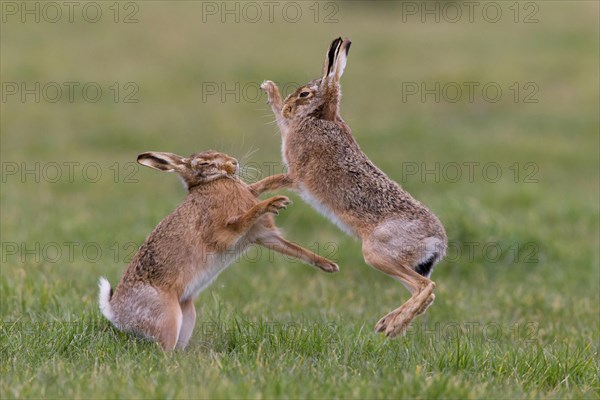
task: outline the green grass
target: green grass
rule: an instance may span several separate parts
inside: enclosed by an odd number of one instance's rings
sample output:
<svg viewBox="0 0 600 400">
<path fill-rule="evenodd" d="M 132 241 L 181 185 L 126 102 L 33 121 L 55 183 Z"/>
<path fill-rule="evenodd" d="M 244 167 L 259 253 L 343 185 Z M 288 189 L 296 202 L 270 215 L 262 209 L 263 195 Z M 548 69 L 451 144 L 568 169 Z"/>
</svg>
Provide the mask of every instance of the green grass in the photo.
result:
<svg viewBox="0 0 600 400">
<path fill-rule="evenodd" d="M 598 3 L 592 2 L 539 2 L 538 24 L 514 24 L 509 17 L 499 22 L 420 23 L 416 16 L 403 24 L 400 4 L 379 2 L 378 7 L 340 2 L 337 23 L 315 23 L 308 16 L 297 23 L 220 23 L 218 18 L 202 23 L 201 2 L 141 2 L 136 24 L 113 24 L 108 17 L 97 23 L 19 23 L 11 19 L 1 25 L 1 82 L 98 82 L 106 93 L 100 101 L 21 102 L 12 98 L 1 104 L 1 156 L 3 169 L 1 193 L 0 358 L 0 398 L 72 397 L 77 398 L 270 398 L 293 397 L 328 398 L 599 398 L 598 346 L 600 342 L 599 165 Z M 440 215 L 452 244 L 448 257 L 435 269 L 436 302 L 404 337 L 391 341 L 371 331 L 377 319 L 409 298 L 404 287 L 364 264 L 357 241 L 347 237 L 292 193 L 295 204 L 276 219 L 288 238 L 338 261 L 342 271 L 334 275 L 255 249 L 228 269 L 197 300 L 198 322 L 188 350 L 165 355 L 156 345 L 116 331 L 100 314 L 96 302 L 98 276 L 105 276 L 116 285 L 130 255 L 152 229 L 185 195 L 177 177 L 130 166 L 139 152 L 155 150 L 186 154 L 210 148 L 228 152 L 264 174 L 279 158 L 280 139 L 265 101 L 214 95 L 203 99 L 203 83 L 255 85 L 266 79 L 302 83 L 317 76 L 328 41 L 341 33 L 354 41 L 344 79 L 342 111 L 364 151 L 393 178 Z M 497 104 L 478 97 L 472 102 L 402 100 L 402 83 L 469 82 L 497 82 L 505 93 Z M 52 163 L 76 162 L 72 181 L 65 176 L 57 182 L 9 174 L 5 168 L 23 163 L 30 169 L 37 162 L 42 170 Z M 407 173 L 406 167 L 478 163 L 471 182 L 465 166 L 461 180 Z M 138 103 L 113 102 L 109 87 L 114 83 L 136 82 Z M 514 102 L 509 87 L 515 82 L 537 84 L 537 103 Z M 500 167 L 503 177 L 493 183 L 481 168 L 492 162 Z M 103 174 L 95 183 L 82 171 L 92 162 Z M 101 3 L 107 16 L 110 3 Z"/>
</svg>

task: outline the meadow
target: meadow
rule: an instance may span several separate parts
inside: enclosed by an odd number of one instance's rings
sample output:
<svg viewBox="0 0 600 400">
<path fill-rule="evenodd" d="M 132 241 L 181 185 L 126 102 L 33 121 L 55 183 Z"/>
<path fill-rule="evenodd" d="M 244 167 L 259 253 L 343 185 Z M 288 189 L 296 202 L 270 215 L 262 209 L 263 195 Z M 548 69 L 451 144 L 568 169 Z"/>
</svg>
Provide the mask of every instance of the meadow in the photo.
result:
<svg viewBox="0 0 600 400">
<path fill-rule="evenodd" d="M 320 2 L 230 2 L 195 2 L 102 2 L 80 3 L 70 14 L 65 2 L 55 2 L 54 9 L 30 2 L 31 14 L 23 13 L 21 2 L 3 2 L 0 30 L 2 94 L 0 132 L 1 141 L 0 398 L 600 398 L 598 351 L 600 341 L 599 4 L 591 1 L 479 2 L 470 15 L 464 3 L 429 2 L 434 14 L 426 14 L 421 2 Z M 184 154 L 213 148 L 238 157 L 248 183 L 281 170 L 279 134 L 258 85 L 265 79 L 275 80 L 287 91 L 319 75 L 327 44 L 340 34 L 354 41 L 343 79 L 342 113 L 362 148 L 378 166 L 441 217 L 451 242 L 447 257 L 435 268 L 436 301 L 426 314 L 416 320 L 405 336 L 391 341 L 372 331 L 377 319 L 409 298 L 404 286 L 364 264 L 359 242 L 345 235 L 293 193 L 285 192 L 295 203 L 276 218 L 287 238 L 336 261 L 342 270 L 333 275 L 254 247 L 197 298 L 197 326 L 187 351 L 165 354 L 154 344 L 119 332 L 102 317 L 97 306 L 97 280 L 104 275 L 115 286 L 134 251 L 159 221 L 179 204 L 186 194 L 177 177 L 135 165 L 136 155 L 151 150 Z"/>
</svg>

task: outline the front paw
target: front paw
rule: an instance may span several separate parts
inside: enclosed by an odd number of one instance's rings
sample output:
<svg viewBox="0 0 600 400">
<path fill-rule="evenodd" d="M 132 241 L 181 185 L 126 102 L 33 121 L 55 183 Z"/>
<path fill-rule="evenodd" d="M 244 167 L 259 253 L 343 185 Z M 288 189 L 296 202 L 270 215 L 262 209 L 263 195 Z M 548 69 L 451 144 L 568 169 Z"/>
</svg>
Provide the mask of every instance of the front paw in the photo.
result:
<svg viewBox="0 0 600 400">
<path fill-rule="evenodd" d="M 335 263 L 331 261 L 327 260 L 323 262 L 320 262 L 317 266 L 324 271 L 330 273 L 334 273 L 339 271 L 339 266 Z"/>
<path fill-rule="evenodd" d="M 267 206 L 267 212 L 277 215 L 281 209 L 285 209 L 287 206 L 291 204 L 291 202 L 288 197 L 284 196 L 276 196 L 269 200 L 269 202 Z"/>
<path fill-rule="evenodd" d="M 278 98 L 279 91 L 277 86 L 273 81 L 267 80 L 261 84 L 260 88 L 267 94 L 268 100 L 267 99 L 268 104 L 273 104 L 274 100 Z"/>
</svg>

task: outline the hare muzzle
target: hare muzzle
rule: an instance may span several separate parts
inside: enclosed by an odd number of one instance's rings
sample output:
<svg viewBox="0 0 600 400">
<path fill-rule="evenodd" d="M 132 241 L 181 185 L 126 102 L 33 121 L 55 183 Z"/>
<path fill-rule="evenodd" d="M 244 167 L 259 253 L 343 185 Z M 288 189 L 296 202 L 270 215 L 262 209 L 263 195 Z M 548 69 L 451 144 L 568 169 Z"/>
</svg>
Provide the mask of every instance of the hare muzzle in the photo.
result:
<svg viewBox="0 0 600 400">
<path fill-rule="evenodd" d="M 230 175 L 234 175 L 237 171 L 238 165 L 237 167 L 237 163 L 236 163 L 229 161 L 224 164 L 224 168 L 226 172 Z"/>
</svg>

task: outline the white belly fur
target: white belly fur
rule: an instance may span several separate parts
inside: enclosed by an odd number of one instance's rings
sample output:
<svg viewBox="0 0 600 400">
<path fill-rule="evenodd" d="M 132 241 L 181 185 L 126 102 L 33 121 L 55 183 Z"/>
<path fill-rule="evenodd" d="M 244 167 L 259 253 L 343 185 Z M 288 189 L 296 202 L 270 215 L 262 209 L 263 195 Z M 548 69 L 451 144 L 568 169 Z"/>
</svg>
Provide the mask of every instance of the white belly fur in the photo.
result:
<svg viewBox="0 0 600 400">
<path fill-rule="evenodd" d="M 309 204 L 321 214 L 327 218 L 340 228 L 344 232 L 351 236 L 356 236 L 356 234 L 344 223 L 338 218 L 336 214 L 314 197 L 312 195 L 308 190 L 301 186 L 299 189 L 299 193 L 302 199 Z"/>
<path fill-rule="evenodd" d="M 180 302 L 195 298 L 198 294 L 211 284 L 218 275 L 234 261 L 240 253 L 231 250 L 224 253 L 206 256 L 206 265 L 195 267 L 198 271 L 195 277 L 189 282 L 180 298 Z"/>
</svg>

